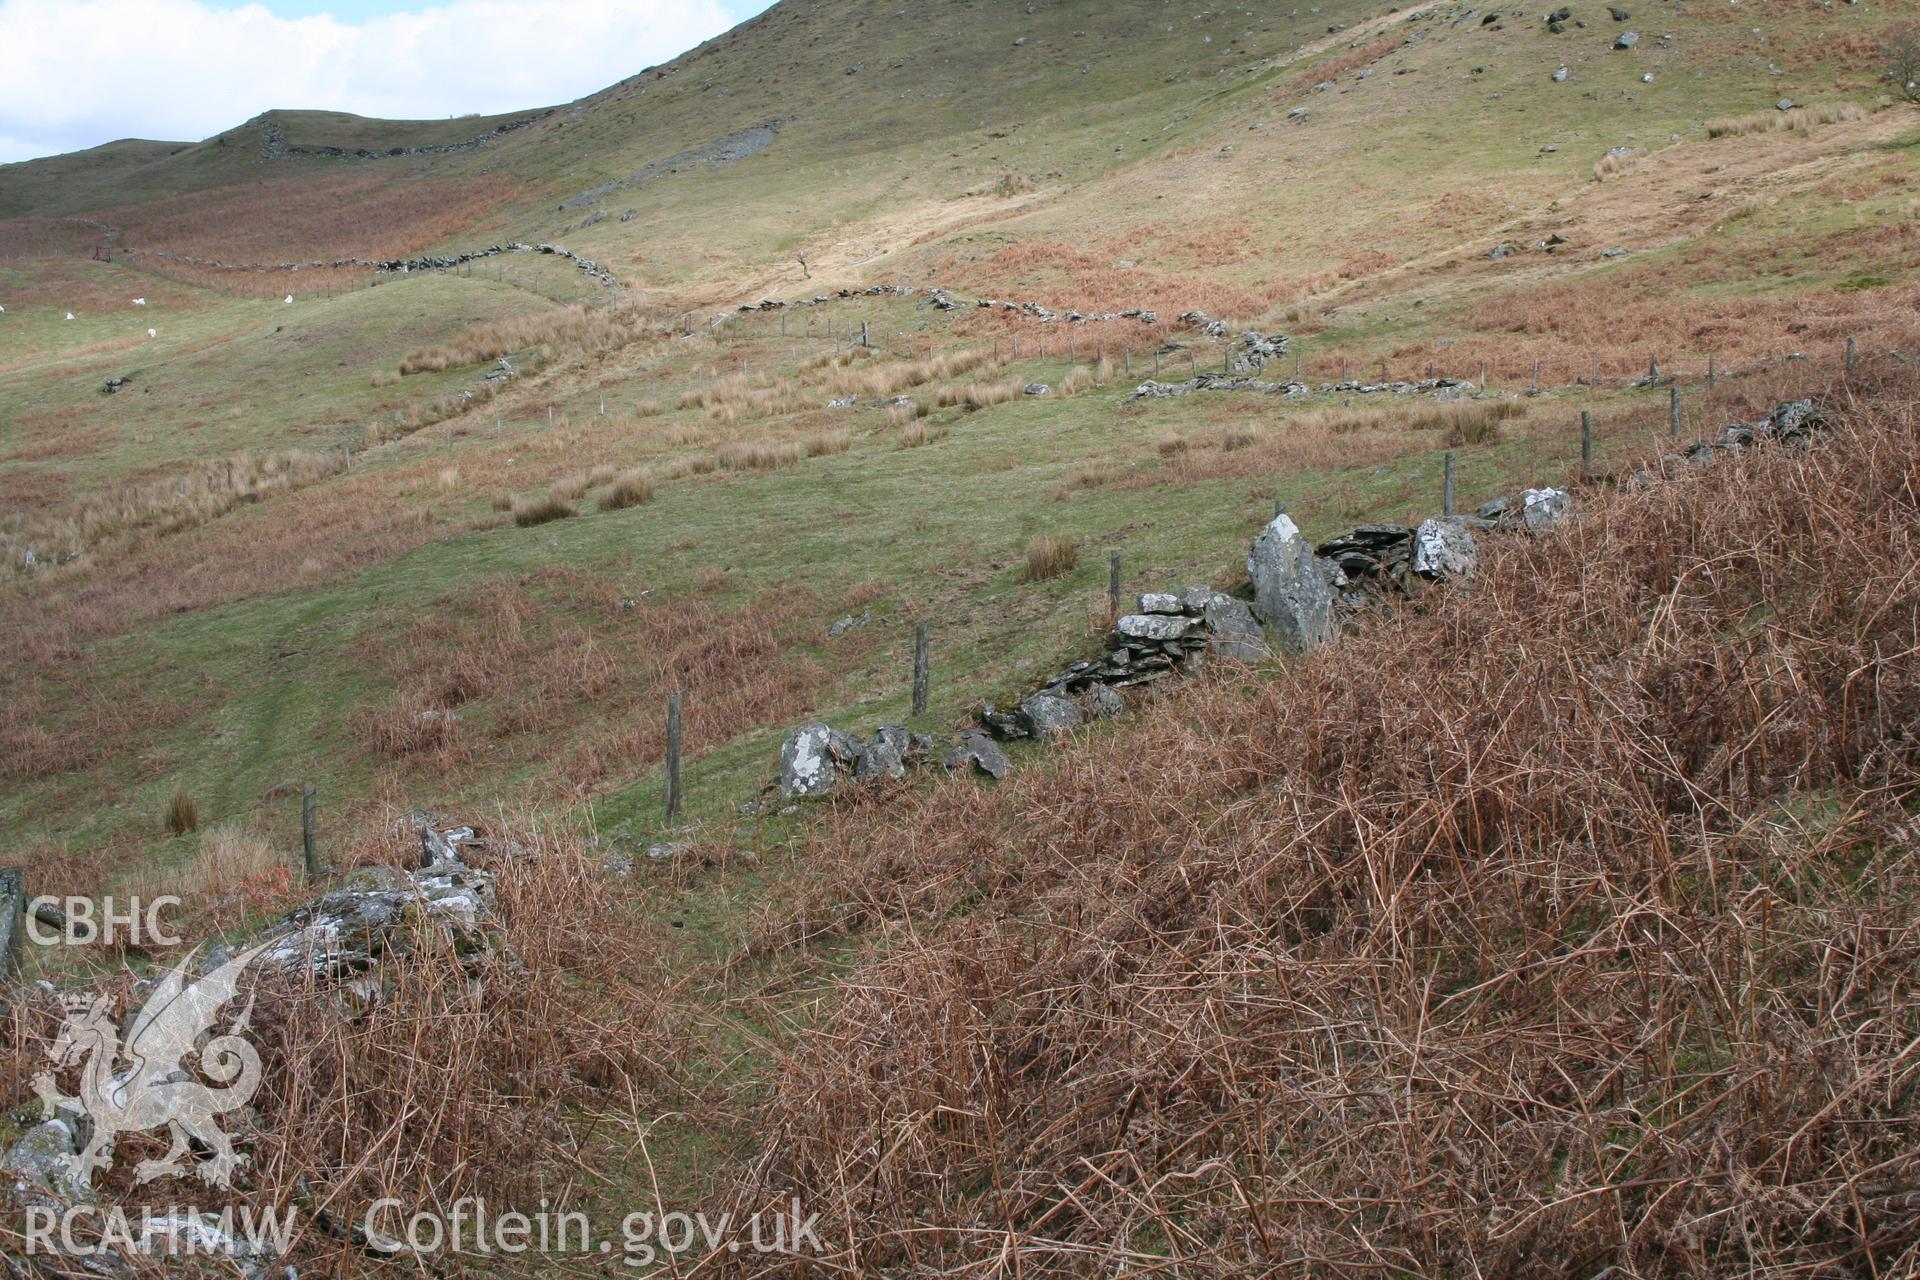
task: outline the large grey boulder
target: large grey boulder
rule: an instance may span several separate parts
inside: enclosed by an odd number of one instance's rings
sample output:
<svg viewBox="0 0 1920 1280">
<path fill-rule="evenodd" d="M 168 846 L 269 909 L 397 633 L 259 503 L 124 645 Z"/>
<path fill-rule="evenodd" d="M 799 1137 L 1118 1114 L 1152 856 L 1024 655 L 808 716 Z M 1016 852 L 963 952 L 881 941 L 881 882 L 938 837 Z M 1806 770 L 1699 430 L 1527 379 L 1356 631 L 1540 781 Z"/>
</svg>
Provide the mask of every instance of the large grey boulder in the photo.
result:
<svg viewBox="0 0 1920 1280">
<path fill-rule="evenodd" d="M 1270 658 L 1272 654 L 1264 633 L 1250 606 L 1244 601 L 1215 592 L 1204 606 L 1203 616 L 1209 638 L 1208 652 L 1214 656 L 1241 662 L 1259 662 Z"/>
<path fill-rule="evenodd" d="M 895 780 L 904 779 L 909 768 L 928 748 L 928 740 L 912 733 L 903 726 L 882 726 L 877 731 L 873 740 L 861 748 L 854 770 L 854 777 L 863 781 L 884 778 Z"/>
<path fill-rule="evenodd" d="M 1010 764 L 1003 750 L 983 732 L 969 732 L 947 754 L 945 762 L 950 770 L 973 768 L 998 780 L 1005 778 L 1010 769 Z"/>
<path fill-rule="evenodd" d="M 1255 588 L 1254 614 L 1269 628 L 1282 652 L 1308 653 L 1333 637 L 1333 582 L 1331 566 L 1315 557 L 1313 546 L 1302 535 L 1290 517 L 1279 514 L 1254 539 L 1247 567 Z"/>
<path fill-rule="evenodd" d="M 1566 491 L 1556 488 L 1526 489 L 1521 495 L 1522 519 L 1527 530 L 1539 530 L 1558 524 L 1570 515 L 1572 508 L 1572 498 Z"/>
<path fill-rule="evenodd" d="M 789 799 L 824 794 L 839 784 L 845 773 L 856 765 L 860 752 L 858 744 L 846 734 L 823 724 L 803 725 L 791 732 L 783 743 L 780 758 L 780 792 Z"/>
<path fill-rule="evenodd" d="M 1459 517 L 1426 519 L 1416 530 L 1412 565 L 1414 572 L 1428 578 L 1472 575 L 1477 567 L 1477 544 L 1467 520 Z"/>
<path fill-rule="evenodd" d="M 1018 715 L 1030 736 L 1040 739 L 1060 737 L 1070 733 L 1084 722 L 1084 715 L 1070 699 L 1053 694 L 1042 692 L 1025 696 L 1019 703 Z"/>
</svg>

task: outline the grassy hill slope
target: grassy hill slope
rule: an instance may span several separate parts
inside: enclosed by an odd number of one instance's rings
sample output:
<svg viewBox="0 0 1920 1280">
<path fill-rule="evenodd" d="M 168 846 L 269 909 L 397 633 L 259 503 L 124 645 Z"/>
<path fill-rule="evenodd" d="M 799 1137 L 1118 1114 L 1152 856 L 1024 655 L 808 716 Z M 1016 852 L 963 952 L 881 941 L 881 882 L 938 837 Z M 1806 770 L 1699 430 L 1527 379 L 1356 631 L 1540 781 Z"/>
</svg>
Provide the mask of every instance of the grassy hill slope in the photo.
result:
<svg viewBox="0 0 1920 1280">
<path fill-rule="evenodd" d="M 321 856 L 341 868 L 406 861 L 421 806 L 543 854 L 498 867 L 518 970 L 457 1018 L 431 980 L 356 1024 L 284 1023 L 286 1078 L 321 1082 L 266 1104 L 283 1140 L 262 1179 L 356 1196 L 560 1198 L 620 1214 L 665 1194 L 751 1204 L 792 1192 L 829 1207 L 847 1268 L 1210 1273 L 1295 1267 L 1470 1274 L 1901 1268 L 1901 1154 L 1879 1138 L 1911 1091 L 1897 972 L 1910 905 L 1907 555 L 1910 356 L 1920 349 L 1920 119 L 1881 97 L 1873 41 L 1914 5 L 1641 3 L 1628 23 L 1582 6 L 1567 27 L 1462 4 L 1176 5 L 786 0 L 738 31 L 572 105 L 480 121 L 393 122 L 275 111 L 199 145 L 126 143 L 0 175 L 0 853 L 44 893 L 184 892 L 191 939 L 233 938 L 300 902 L 297 782 L 319 787 Z M 1246 541 L 1282 501 L 1310 537 L 1434 514 L 1448 457 L 1464 505 L 1533 483 L 1577 484 L 1592 516 L 1564 536 L 1502 548 L 1480 584 L 1367 623 L 1329 654 L 1170 691 L 1050 754 L 1018 747 L 1011 782 L 919 781 L 789 811 L 760 799 L 785 733 L 805 720 L 950 734 L 1104 640 L 1109 550 L 1122 554 L 1124 592 L 1239 579 Z M 1756 458 L 1644 498 L 1581 482 L 1582 416 L 1600 477 L 1672 447 L 1671 387 L 1683 441 L 1817 388 L 1848 404 L 1850 428 L 1816 456 Z M 1307 389 L 1133 399 L 1140 381 L 1218 369 L 1242 327 L 1294 337 L 1267 375 Z M 1074 324 L 890 293 L 742 315 L 738 304 L 895 282 L 1095 312 L 1147 306 L 1159 317 Z M 274 264 L 471 249 L 514 239 L 555 241 L 612 269 L 612 288 L 552 255 L 514 253 L 397 277 Z M 21 1021 L 0 1040 L 0 1108 L 23 1106 L 43 1027 Z M 665 696 L 685 696 L 687 812 L 662 813 Z M 1433 372 L 1478 384 L 1452 400 L 1331 385 Z M 147 957 L 34 949 L 35 972 L 139 969 Z M 909 651 L 919 621 L 934 643 L 929 714 L 909 718 Z M 315 1271 L 375 1266 L 319 1232 L 302 1244 Z M 317 1169 L 301 1151 L 378 1151 L 374 1163 Z M 473 1123 L 408 1110 L 426 1084 Z M 1075 548 L 1062 572 L 1029 568 L 1041 543 Z M 1178 318 L 1196 307 L 1230 323 L 1219 338 Z"/>
</svg>

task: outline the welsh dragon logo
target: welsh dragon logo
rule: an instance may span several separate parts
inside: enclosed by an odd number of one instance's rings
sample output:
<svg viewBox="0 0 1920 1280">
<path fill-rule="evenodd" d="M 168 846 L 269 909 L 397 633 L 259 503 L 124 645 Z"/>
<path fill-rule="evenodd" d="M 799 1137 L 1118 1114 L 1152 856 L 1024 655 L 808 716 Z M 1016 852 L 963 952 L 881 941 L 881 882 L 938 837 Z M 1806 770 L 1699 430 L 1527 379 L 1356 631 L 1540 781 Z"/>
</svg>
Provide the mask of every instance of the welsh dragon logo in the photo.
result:
<svg viewBox="0 0 1920 1280">
<path fill-rule="evenodd" d="M 79 1185 L 91 1185 L 93 1173 L 112 1168 L 115 1140 L 121 1134 L 169 1128 L 172 1146 L 164 1159 L 143 1161 L 135 1171 L 138 1184 L 194 1172 L 211 1187 L 230 1187 L 233 1174 L 245 1162 L 215 1119 L 248 1103 L 261 1083 L 261 1063 L 256 1049 L 243 1037 L 251 1017 L 252 1001 L 227 1030 L 199 1047 L 199 1071 L 223 1089 L 200 1083 L 183 1065 L 203 1035 L 213 1029 L 219 1010 L 234 999 L 243 971 L 266 947 L 240 954 L 190 985 L 186 977 L 197 951 L 161 980 L 129 1027 L 125 1045 L 113 1020 L 111 996 L 66 996 L 64 1027 L 48 1053 L 59 1068 L 82 1066 L 79 1096 L 73 1098 L 58 1091 L 52 1072 L 40 1072 L 32 1082 L 49 1116 L 79 1106 L 91 1121 L 91 1135 L 82 1151 L 71 1157 L 71 1173 Z M 213 1153 L 194 1170 L 187 1163 L 191 1140 Z"/>
</svg>

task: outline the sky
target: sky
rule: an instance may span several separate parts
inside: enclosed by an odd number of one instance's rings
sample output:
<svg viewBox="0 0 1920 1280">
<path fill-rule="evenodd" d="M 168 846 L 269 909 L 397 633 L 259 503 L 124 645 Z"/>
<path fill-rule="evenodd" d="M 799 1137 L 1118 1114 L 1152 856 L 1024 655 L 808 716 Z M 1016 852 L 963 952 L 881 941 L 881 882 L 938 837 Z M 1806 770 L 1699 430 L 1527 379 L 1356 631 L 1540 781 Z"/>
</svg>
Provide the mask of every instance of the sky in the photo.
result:
<svg viewBox="0 0 1920 1280">
<path fill-rule="evenodd" d="M 440 118 L 471 113 L 490 114 L 571 101 L 683 52 L 769 6 L 767 0 L 288 0 L 0 0 L 0 164 L 76 150 L 127 137 L 196 142 L 272 108 L 326 109 L 393 118 Z"/>
</svg>

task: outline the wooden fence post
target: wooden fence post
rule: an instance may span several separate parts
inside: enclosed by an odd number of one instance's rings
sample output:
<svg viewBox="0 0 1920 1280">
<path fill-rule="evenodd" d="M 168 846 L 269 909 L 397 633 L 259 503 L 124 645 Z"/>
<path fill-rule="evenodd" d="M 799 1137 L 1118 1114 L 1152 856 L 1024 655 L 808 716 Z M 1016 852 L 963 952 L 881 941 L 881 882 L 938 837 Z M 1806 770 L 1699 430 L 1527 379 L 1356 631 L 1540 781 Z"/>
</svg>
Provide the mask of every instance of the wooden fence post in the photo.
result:
<svg viewBox="0 0 1920 1280">
<path fill-rule="evenodd" d="M 1676 381 L 1670 388 L 1670 405 L 1669 409 L 1670 427 L 1670 437 L 1676 439 L 1680 436 L 1681 428 L 1681 406 L 1679 386 Z"/>
<path fill-rule="evenodd" d="M 9 975 L 16 970 L 19 950 L 19 934 L 24 930 L 26 893 L 24 868 L 0 868 L 0 978 Z"/>
<path fill-rule="evenodd" d="M 1444 456 L 1443 501 L 1443 516 L 1451 517 L 1455 510 L 1455 477 L 1456 455 L 1453 451 L 1447 451 Z"/>
<path fill-rule="evenodd" d="M 1116 618 L 1120 616 L 1121 580 L 1122 576 L 1121 559 L 1121 552 L 1116 549 L 1109 552 L 1108 617 Z"/>
<path fill-rule="evenodd" d="M 1590 411 L 1581 411 L 1581 443 L 1582 477 L 1586 479 L 1591 477 L 1592 451 L 1592 416 Z"/>
<path fill-rule="evenodd" d="M 1714 390 L 1717 376 L 1716 358 L 1710 354 L 1708 362 L 1707 384 L 1710 393 Z"/>
<path fill-rule="evenodd" d="M 915 634 L 911 713 L 914 717 L 924 716 L 926 712 L 930 680 L 929 663 L 929 628 L 927 623 L 921 622 L 916 625 Z"/>
<path fill-rule="evenodd" d="M 1531 390 L 1536 394 L 1539 390 L 1539 374 L 1540 362 L 1538 357 L 1534 357 L 1532 365 L 1532 373 Z"/>
<path fill-rule="evenodd" d="M 682 726 L 682 694 L 675 692 L 668 695 L 667 704 L 666 783 L 665 811 L 667 820 L 671 821 L 679 817 L 682 805 L 681 774 Z"/>
<path fill-rule="evenodd" d="M 1850 335 L 1847 339 L 1845 365 L 1846 372 L 1850 375 L 1854 372 L 1856 361 L 1856 342 L 1855 337 Z"/>
<path fill-rule="evenodd" d="M 311 783 L 302 785 L 301 828 L 304 870 L 309 883 L 316 883 L 321 875 L 317 851 L 316 838 L 315 788 Z"/>
</svg>

